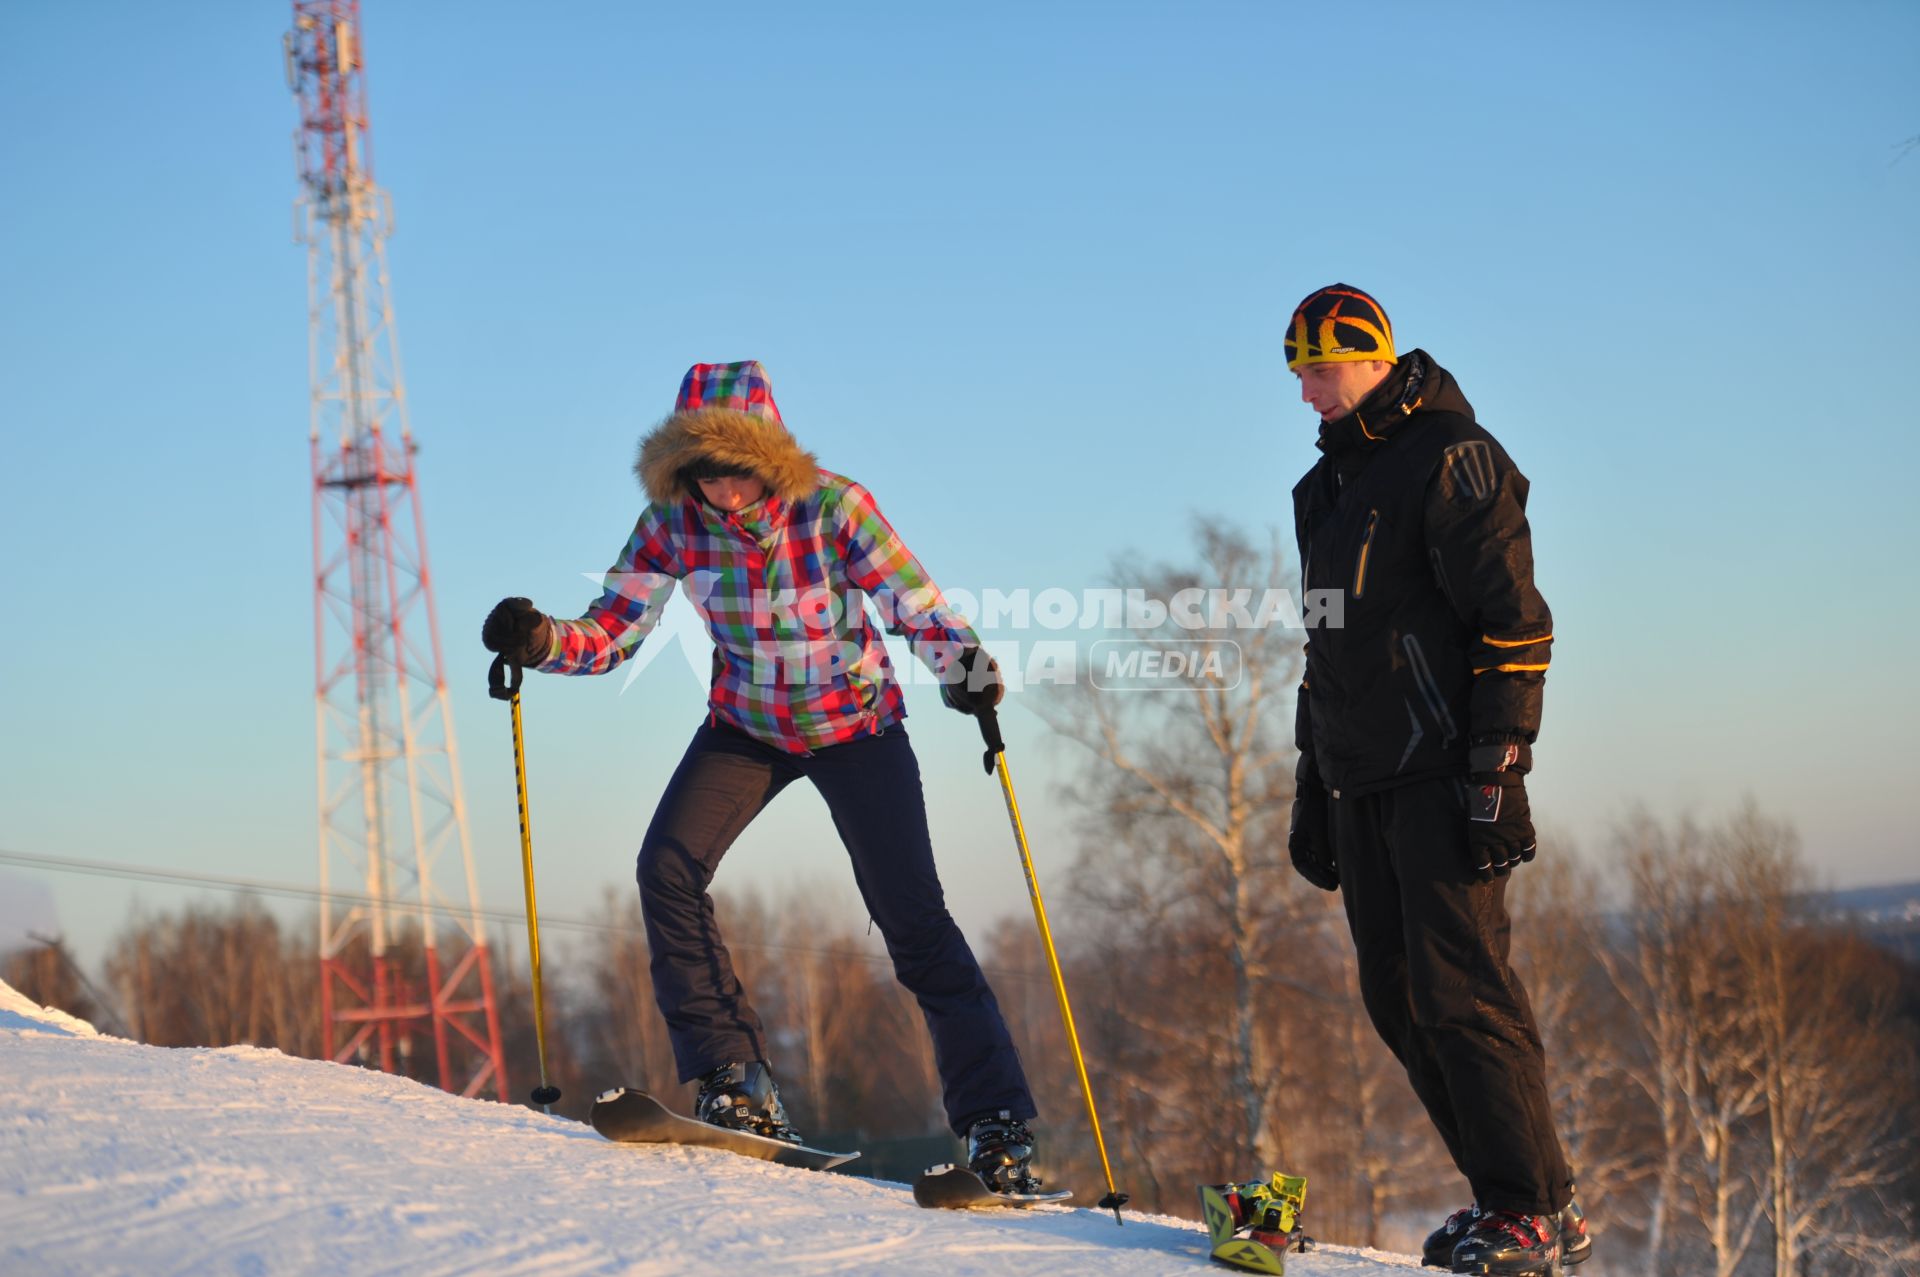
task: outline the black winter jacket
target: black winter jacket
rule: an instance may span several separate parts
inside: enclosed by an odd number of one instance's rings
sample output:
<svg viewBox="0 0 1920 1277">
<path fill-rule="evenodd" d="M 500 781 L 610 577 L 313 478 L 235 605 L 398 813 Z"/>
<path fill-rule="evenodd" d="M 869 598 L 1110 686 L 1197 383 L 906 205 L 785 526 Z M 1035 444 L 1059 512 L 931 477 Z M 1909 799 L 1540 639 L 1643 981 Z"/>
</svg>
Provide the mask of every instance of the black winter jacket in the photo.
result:
<svg viewBox="0 0 1920 1277">
<path fill-rule="evenodd" d="M 1352 413 L 1321 425 L 1321 458 L 1293 490 L 1294 509 L 1308 619 L 1313 620 L 1313 591 L 1343 592 L 1344 616 L 1331 608 L 1320 625 L 1311 627 L 1295 734 L 1304 761 L 1335 794 L 1356 795 L 1436 776 L 1466 774 L 1469 743 L 1520 742 L 1519 771 L 1530 766 L 1530 747 L 1538 732 L 1552 630 L 1550 612 L 1535 585 L 1525 505 L 1529 484 L 1502 448 L 1474 419 L 1472 408 L 1450 375 L 1418 349 L 1400 358 L 1386 380 Z"/>
</svg>

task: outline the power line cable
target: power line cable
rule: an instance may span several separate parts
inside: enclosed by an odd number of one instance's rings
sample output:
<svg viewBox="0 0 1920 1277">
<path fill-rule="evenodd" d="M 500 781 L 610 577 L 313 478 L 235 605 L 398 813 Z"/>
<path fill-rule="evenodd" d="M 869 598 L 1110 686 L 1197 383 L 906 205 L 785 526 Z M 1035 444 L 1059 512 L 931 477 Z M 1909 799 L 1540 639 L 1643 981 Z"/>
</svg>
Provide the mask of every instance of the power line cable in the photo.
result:
<svg viewBox="0 0 1920 1277">
<path fill-rule="evenodd" d="M 357 906 L 371 906 L 381 902 L 364 894 L 322 889 L 314 886 L 96 860 L 50 856 L 0 849 L 0 864 L 163 885 L 202 887 L 229 892 L 300 901 L 330 900 Z M 729 941 L 731 948 L 775 954 L 803 954 L 891 965 L 891 958 L 884 954 L 774 943 Z M 481 905 L 464 909 L 449 904 L 429 903 L 424 907 L 431 913 L 458 918 L 478 917 L 489 922 L 517 925 L 525 919 L 522 912 Z M 596 934 L 635 937 L 643 933 L 630 926 L 570 917 L 549 918 L 543 914 L 542 925 Z M 991 974 L 1026 980 L 1040 980 L 1044 974 L 1009 968 L 984 968 Z M 388 900 L 387 907 L 398 913 L 416 913 L 421 906 L 411 901 L 402 908 Z"/>
</svg>

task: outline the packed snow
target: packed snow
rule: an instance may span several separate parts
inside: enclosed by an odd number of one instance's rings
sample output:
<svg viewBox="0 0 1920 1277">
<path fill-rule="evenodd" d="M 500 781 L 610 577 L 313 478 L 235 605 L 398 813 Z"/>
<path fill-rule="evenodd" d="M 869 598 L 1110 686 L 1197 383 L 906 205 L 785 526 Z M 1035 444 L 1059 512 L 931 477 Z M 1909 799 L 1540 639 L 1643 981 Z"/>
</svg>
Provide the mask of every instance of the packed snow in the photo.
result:
<svg viewBox="0 0 1920 1277">
<path fill-rule="evenodd" d="M 250 1048 L 162 1049 L 111 1037 L 0 985 L 0 1274 L 183 1274 L 187 1273 L 526 1274 L 940 1274 L 944 1277 L 1098 1273 L 1105 1277 L 1229 1271 L 1207 1260 L 1204 1234 L 1190 1221 L 1128 1213 L 1124 1228 L 1106 1211 L 1065 1206 L 973 1213 L 920 1210 L 904 1185 L 783 1168 L 713 1150 L 609 1144 L 585 1126 L 520 1107 L 460 1098 L 402 1078 Z M 1286 1258 L 1289 1275 L 1368 1275 L 1419 1266 L 1415 1258 L 1329 1247 Z"/>
</svg>

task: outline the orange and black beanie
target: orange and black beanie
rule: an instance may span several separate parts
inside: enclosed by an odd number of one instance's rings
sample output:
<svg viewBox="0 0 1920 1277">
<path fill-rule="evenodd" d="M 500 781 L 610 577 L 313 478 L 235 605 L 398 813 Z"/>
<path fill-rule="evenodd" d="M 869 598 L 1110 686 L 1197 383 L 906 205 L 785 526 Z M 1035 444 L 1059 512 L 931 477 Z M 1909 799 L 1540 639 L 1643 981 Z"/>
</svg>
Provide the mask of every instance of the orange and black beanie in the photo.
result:
<svg viewBox="0 0 1920 1277">
<path fill-rule="evenodd" d="M 1305 365 L 1335 362 L 1379 360 L 1393 363 L 1396 359 L 1390 321 L 1381 305 L 1366 292 L 1345 284 L 1333 284 L 1310 293 L 1293 312 L 1284 345 L 1289 370 Z"/>
</svg>

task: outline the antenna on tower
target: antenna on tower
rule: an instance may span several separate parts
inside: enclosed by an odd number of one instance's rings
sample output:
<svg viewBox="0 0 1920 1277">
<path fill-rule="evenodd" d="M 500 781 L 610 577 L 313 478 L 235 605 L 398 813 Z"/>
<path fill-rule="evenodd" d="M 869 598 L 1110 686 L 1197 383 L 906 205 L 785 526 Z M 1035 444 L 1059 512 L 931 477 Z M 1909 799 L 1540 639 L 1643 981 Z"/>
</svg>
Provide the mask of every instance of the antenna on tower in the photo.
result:
<svg viewBox="0 0 1920 1277">
<path fill-rule="evenodd" d="M 330 1059 L 432 1077 L 417 1062 L 416 1032 L 429 1030 L 439 1086 L 463 1094 L 508 1093 L 496 997 L 482 922 L 428 561 L 385 254 L 392 206 L 374 180 L 357 0 L 293 0 L 293 26 L 285 38 L 286 72 L 301 113 L 294 140 L 301 192 L 295 204 L 297 237 L 307 247 L 315 614 L 321 994 L 325 1049 Z M 336 910 L 329 888 L 338 874 L 359 901 Z M 464 905 L 441 892 L 436 875 L 460 874 Z M 448 962 L 440 943 L 451 936 L 459 945 Z"/>
</svg>

